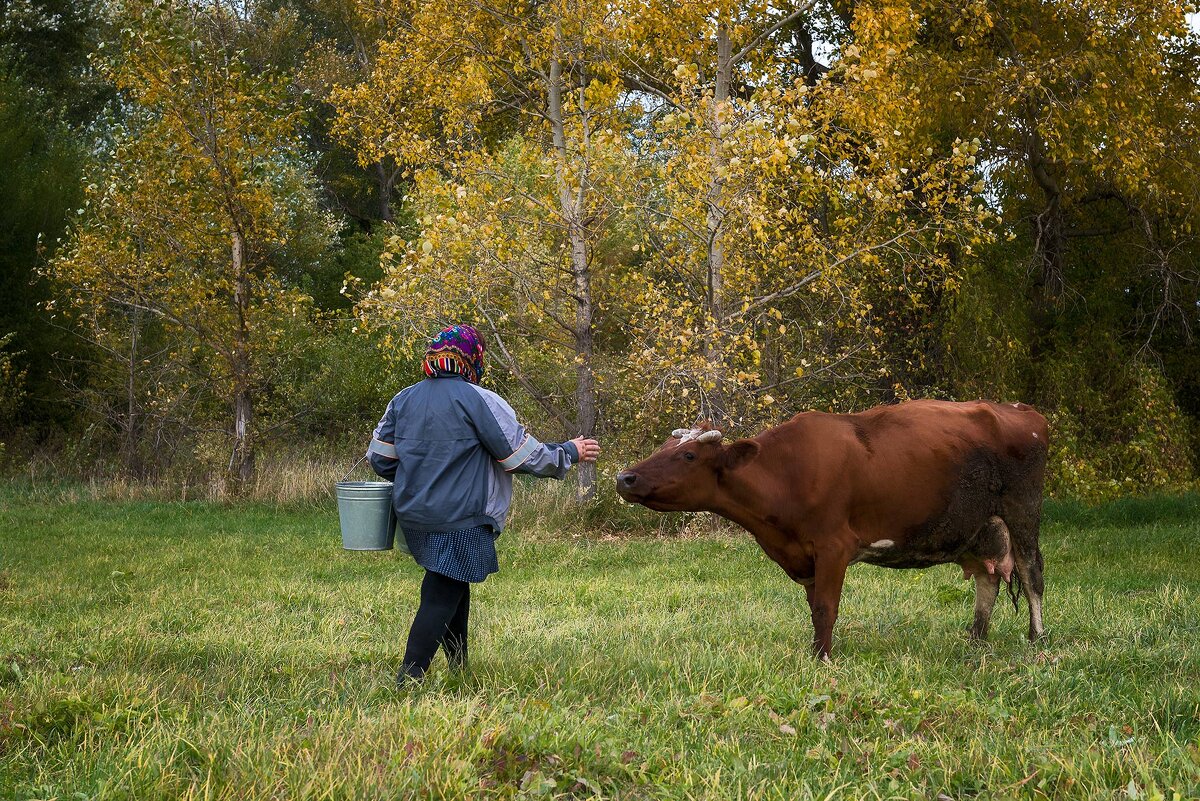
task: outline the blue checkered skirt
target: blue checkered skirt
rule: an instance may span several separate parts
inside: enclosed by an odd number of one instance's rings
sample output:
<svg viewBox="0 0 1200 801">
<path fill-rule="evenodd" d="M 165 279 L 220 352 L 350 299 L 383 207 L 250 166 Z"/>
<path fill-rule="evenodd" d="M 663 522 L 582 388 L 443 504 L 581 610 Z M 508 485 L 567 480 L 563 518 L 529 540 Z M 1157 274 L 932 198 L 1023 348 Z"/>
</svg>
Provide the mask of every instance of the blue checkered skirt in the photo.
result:
<svg viewBox="0 0 1200 801">
<path fill-rule="evenodd" d="M 418 564 L 427 569 L 460 581 L 475 583 L 480 582 L 499 569 L 495 545 L 496 535 L 491 526 L 484 525 L 455 531 L 443 532 L 415 532 L 405 531 L 404 535 L 412 555 Z"/>
</svg>

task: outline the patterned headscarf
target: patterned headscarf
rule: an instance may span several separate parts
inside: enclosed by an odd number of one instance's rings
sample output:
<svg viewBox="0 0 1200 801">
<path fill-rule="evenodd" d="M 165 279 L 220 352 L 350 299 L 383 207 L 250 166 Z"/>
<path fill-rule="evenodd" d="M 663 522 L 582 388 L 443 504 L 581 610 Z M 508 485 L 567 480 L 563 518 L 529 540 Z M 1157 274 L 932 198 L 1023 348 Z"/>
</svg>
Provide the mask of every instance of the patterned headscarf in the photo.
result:
<svg viewBox="0 0 1200 801">
<path fill-rule="evenodd" d="M 473 326 L 462 324 L 444 328 L 431 340 L 427 348 L 423 366 L 426 375 L 432 377 L 442 373 L 457 373 L 473 383 L 480 384 L 484 369 L 484 356 L 485 348 L 483 338 Z"/>
</svg>

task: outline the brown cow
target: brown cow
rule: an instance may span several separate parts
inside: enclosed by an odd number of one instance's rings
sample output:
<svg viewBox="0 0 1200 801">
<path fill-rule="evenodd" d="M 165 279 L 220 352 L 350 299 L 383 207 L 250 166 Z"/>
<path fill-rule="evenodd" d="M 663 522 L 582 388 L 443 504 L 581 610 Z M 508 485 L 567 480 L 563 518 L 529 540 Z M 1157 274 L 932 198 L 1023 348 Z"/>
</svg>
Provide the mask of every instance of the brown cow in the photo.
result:
<svg viewBox="0 0 1200 801">
<path fill-rule="evenodd" d="M 1029 604 L 1031 641 L 1042 636 L 1043 561 L 1038 542 L 1048 439 L 1046 420 L 1030 406 L 979 401 L 961 403 L 921 400 L 851 414 L 804 413 L 750 438 L 722 445 L 722 434 L 707 427 L 677 430 L 653 455 L 617 475 L 615 488 L 624 499 L 658 511 L 710 511 L 743 526 L 792 579 L 805 587 L 815 632 L 813 649 L 816 656 L 828 659 L 846 568 L 855 561 L 895 568 L 920 568 L 956 562 L 975 580 L 976 598 L 972 638 L 985 639 L 1001 579 L 1018 583 Z"/>
</svg>

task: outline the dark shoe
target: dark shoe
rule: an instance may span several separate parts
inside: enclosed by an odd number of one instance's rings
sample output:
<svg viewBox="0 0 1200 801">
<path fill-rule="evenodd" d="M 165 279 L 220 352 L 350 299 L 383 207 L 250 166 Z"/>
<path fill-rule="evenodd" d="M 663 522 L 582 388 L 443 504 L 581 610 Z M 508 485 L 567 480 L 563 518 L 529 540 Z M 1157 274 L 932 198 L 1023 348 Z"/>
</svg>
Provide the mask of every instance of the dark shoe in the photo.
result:
<svg viewBox="0 0 1200 801">
<path fill-rule="evenodd" d="M 397 675 L 396 681 L 397 689 L 402 690 L 409 690 L 420 686 L 423 682 L 425 672 L 416 666 L 408 665 L 404 665 Z"/>
</svg>

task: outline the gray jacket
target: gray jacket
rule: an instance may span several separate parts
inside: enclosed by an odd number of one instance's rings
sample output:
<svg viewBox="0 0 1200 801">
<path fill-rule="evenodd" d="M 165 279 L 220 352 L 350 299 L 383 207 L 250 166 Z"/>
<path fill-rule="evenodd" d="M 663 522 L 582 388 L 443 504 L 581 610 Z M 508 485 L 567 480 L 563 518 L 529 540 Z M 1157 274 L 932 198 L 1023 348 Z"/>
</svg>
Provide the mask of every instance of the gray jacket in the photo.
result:
<svg viewBox="0 0 1200 801">
<path fill-rule="evenodd" d="M 499 395 L 453 374 L 426 379 L 399 392 L 391 402 L 376 428 L 367 455 L 376 474 L 394 482 L 393 503 L 400 528 L 412 531 L 452 531 L 487 524 L 498 532 L 503 528 L 512 496 L 512 472 L 562 479 L 580 455 L 573 443 L 542 443 L 527 433 L 517 420 L 513 409 Z"/>
</svg>

